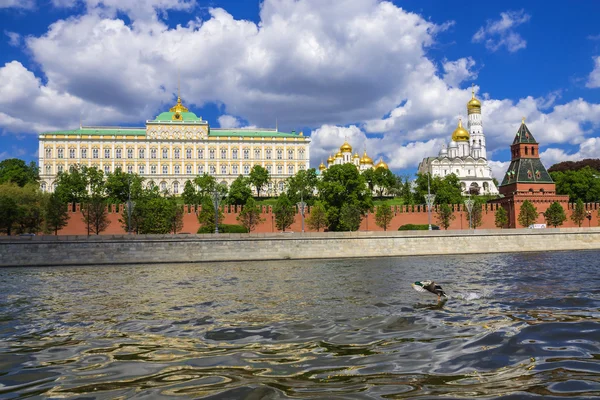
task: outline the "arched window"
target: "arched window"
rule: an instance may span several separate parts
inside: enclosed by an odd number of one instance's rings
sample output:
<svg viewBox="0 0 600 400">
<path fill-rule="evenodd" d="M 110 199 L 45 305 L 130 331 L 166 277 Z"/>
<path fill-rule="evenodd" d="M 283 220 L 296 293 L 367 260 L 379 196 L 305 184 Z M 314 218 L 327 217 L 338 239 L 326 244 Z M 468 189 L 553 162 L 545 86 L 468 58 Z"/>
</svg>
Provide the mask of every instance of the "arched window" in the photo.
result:
<svg viewBox="0 0 600 400">
<path fill-rule="evenodd" d="M 526 147 L 524 148 L 525 152 L 525 155 L 528 155 L 528 147 Z"/>
<path fill-rule="evenodd" d="M 139 149 L 138 154 L 138 158 L 143 159 L 145 158 L 145 149 L 141 148 L 143 149 Z"/>
<path fill-rule="evenodd" d="M 531 147 L 531 155 L 535 155 L 535 147 Z"/>
<path fill-rule="evenodd" d="M 192 150 L 193 149 L 190 148 L 186 149 L 186 157 L 187 159 L 191 159 L 192 157 Z"/>
<path fill-rule="evenodd" d="M 180 149 L 178 148 L 177 147 L 174 151 L 174 157 L 175 159 L 179 159 L 180 157 Z"/>
<path fill-rule="evenodd" d="M 259 149 L 255 149 L 254 152 L 254 157 L 257 161 L 258 160 L 261 158 L 261 150 Z"/>
<path fill-rule="evenodd" d="M 174 182 L 173 185 L 173 192 L 174 194 L 178 194 L 179 192 L 179 184 L 178 182 Z"/>
<path fill-rule="evenodd" d="M 175 174 L 180 174 L 180 167 L 179 165 L 175 165 L 174 169 L 175 173 L 174 171 Z"/>
<path fill-rule="evenodd" d="M 192 174 L 192 167 L 191 165 L 187 165 L 186 168 L 186 173 L 188 174 Z"/>
</svg>

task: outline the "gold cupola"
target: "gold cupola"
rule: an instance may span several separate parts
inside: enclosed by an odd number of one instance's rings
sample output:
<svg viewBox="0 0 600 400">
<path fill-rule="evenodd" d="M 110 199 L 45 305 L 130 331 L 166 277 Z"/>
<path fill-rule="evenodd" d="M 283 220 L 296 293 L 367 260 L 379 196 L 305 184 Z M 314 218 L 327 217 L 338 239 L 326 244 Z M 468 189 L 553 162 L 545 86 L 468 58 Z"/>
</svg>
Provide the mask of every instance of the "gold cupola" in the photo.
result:
<svg viewBox="0 0 600 400">
<path fill-rule="evenodd" d="M 340 158 L 343 158 L 343 156 L 341 152 L 342 151 L 338 151 L 335 156 L 336 160 L 338 158 L 342 159 Z"/>
<path fill-rule="evenodd" d="M 359 157 L 358 153 L 355 153 L 352 158 L 353 160 L 356 159 L 360 159 L 360 155 Z"/>
<path fill-rule="evenodd" d="M 172 117 L 173 120 L 181 121 L 182 119 L 182 113 L 185 112 L 189 112 L 189 110 L 184 106 L 183 105 L 181 101 L 181 98 L 178 96 L 176 105 L 170 108 L 170 112 L 174 113 Z"/>
<path fill-rule="evenodd" d="M 387 164 L 383 161 L 382 157 L 380 157 L 380 159 L 378 163 L 375 166 L 376 169 L 380 168 L 389 169 Z"/>
<path fill-rule="evenodd" d="M 472 87 L 472 96 L 471 100 L 467 103 L 467 108 L 468 114 L 472 114 L 476 113 L 480 114 L 481 112 L 481 103 L 475 96 L 474 91 L 474 87 Z"/>
<path fill-rule="evenodd" d="M 352 147 L 346 140 L 343 145 L 340 148 L 340 152 L 343 153 L 347 152 L 351 153 L 352 151 Z"/>
<path fill-rule="evenodd" d="M 322 171 L 328 168 L 326 166 L 323 162 L 321 162 L 319 166 L 319 171 Z"/>
<path fill-rule="evenodd" d="M 332 164 L 335 160 L 336 159 L 332 156 L 334 155 L 330 155 L 330 156 L 327 160 L 328 164 Z"/>
<path fill-rule="evenodd" d="M 456 142 L 458 142 L 469 141 L 470 137 L 469 132 L 465 129 L 463 128 L 462 123 L 462 119 L 459 119 L 459 122 L 457 127 L 454 131 L 452 135 L 452 140 Z"/>
<path fill-rule="evenodd" d="M 373 164 L 373 160 L 368 156 L 366 150 L 365 150 L 362 158 L 360 158 L 360 164 L 372 165 Z"/>
</svg>

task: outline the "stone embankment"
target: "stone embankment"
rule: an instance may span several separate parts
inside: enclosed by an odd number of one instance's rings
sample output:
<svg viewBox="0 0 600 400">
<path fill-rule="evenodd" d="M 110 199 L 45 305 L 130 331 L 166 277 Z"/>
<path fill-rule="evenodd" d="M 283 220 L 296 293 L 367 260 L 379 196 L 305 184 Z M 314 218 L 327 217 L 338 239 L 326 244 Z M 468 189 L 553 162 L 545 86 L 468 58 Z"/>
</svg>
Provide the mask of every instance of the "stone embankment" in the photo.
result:
<svg viewBox="0 0 600 400">
<path fill-rule="evenodd" d="M 142 235 L 66 236 L 0 237 L 0 266 L 54 266 L 77 265 L 171 263 L 295 259 L 333 259 L 367 257 L 492 253 L 600 249 L 600 228 L 561 228 L 532 230 L 525 229 L 511 230 L 378 232 L 365 232 L 261 234 L 179 235 Z"/>
</svg>

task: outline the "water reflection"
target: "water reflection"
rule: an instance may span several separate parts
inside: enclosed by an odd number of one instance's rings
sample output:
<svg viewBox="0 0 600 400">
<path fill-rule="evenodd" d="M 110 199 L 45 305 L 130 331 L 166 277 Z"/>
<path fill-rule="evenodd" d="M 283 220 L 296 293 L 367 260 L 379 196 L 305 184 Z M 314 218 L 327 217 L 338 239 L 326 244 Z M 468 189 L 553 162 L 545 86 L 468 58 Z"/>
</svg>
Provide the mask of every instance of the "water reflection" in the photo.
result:
<svg viewBox="0 0 600 400">
<path fill-rule="evenodd" d="M 186 397 L 220 399 L 239 398 L 399 398 L 449 396 L 454 398 L 491 397 L 586 397 L 600 394 L 600 294 L 596 260 L 600 252 L 539 253 L 324 261 L 301 261 L 174 265 L 0 269 L 0 394 L 1 398 L 48 397 L 125 398 L 146 397 L 155 398 Z M 435 278 L 451 296 L 447 302 L 437 303 L 437 297 L 421 295 L 410 288 L 410 282 Z"/>
</svg>

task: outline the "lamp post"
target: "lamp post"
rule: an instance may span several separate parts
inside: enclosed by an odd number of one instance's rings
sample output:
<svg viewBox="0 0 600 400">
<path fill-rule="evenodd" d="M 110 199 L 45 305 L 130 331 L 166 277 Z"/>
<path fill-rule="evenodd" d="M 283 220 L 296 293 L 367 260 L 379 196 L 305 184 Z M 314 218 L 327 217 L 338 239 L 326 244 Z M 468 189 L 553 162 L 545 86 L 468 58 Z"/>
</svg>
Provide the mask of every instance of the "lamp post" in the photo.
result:
<svg viewBox="0 0 600 400">
<path fill-rule="evenodd" d="M 368 231 L 368 226 L 369 216 L 369 212 L 367 209 L 366 214 L 366 231 Z"/>
<path fill-rule="evenodd" d="M 591 220 L 592 218 L 591 211 L 586 211 L 586 217 L 588 220 L 588 227 L 591 227 Z"/>
<path fill-rule="evenodd" d="M 472 209 L 474 204 L 474 200 L 471 199 L 469 194 L 469 198 L 468 199 L 464 201 L 465 205 L 466 205 L 469 216 L 469 229 L 471 229 L 471 225 L 472 225 L 471 221 L 471 217 Z"/>
<path fill-rule="evenodd" d="M 301 216 L 301 229 L 304 234 L 305 229 L 304 228 L 304 213 L 306 205 L 305 201 L 304 203 L 303 200 L 303 194 L 301 191 L 301 201 L 297 203 Z"/>
<path fill-rule="evenodd" d="M 212 192 L 212 196 L 213 204 L 215 212 L 215 234 L 219 233 L 218 227 L 219 219 L 218 221 L 219 207 L 220 203 L 222 199 L 223 195 L 219 190 L 217 186 Z"/>
<path fill-rule="evenodd" d="M 432 231 L 431 220 L 431 208 L 434 203 L 435 199 L 435 194 L 431 194 L 430 191 L 430 186 L 429 175 L 430 175 L 428 172 L 428 193 L 425 197 L 426 202 L 428 211 L 428 230 Z"/>
</svg>

